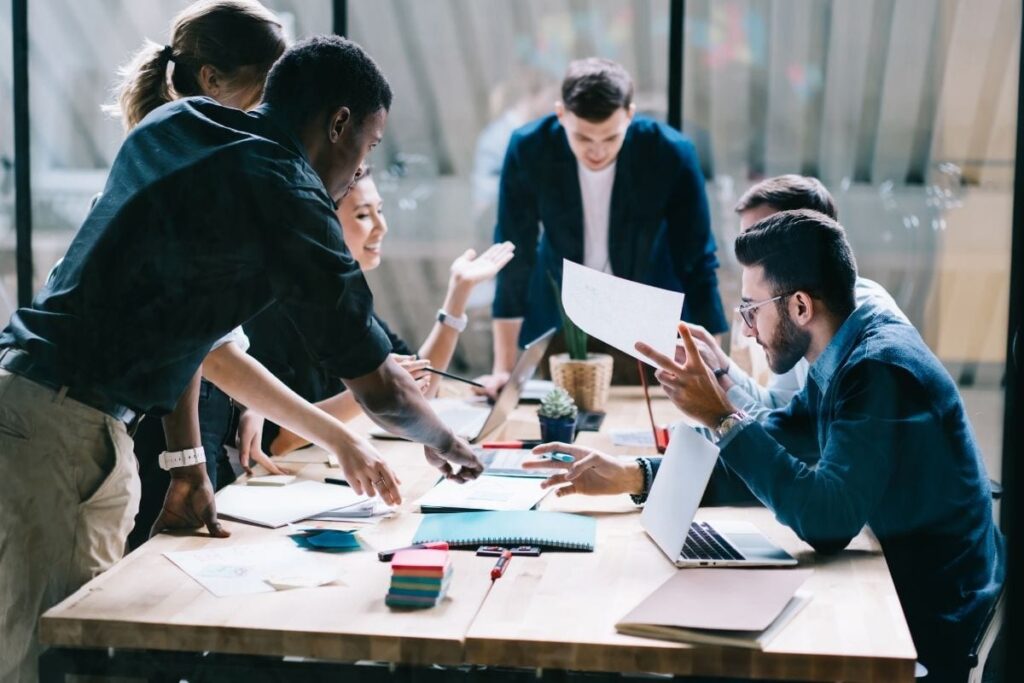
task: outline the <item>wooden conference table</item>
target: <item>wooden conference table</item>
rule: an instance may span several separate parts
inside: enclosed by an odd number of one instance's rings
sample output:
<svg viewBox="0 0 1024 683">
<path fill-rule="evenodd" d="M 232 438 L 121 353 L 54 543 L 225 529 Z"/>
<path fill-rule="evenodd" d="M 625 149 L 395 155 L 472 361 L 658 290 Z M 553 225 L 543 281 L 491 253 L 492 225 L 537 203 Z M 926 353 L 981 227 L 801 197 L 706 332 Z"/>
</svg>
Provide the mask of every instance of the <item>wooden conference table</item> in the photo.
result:
<svg viewBox="0 0 1024 683">
<path fill-rule="evenodd" d="M 514 557 L 505 576 L 492 585 L 488 575 L 494 559 L 463 551 L 452 553 L 455 573 L 448 599 L 435 609 L 393 612 L 383 604 L 391 572 L 371 551 L 338 555 L 342 585 L 222 598 L 210 594 L 161 554 L 168 551 L 263 542 L 289 533 L 227 521 L 231 539 L 162 535 L 152 540 L 45 614 L 40 629 L 41 640 L 54 648 L 55 660 L 43 668 L 44 680 L 63 680 L 62 663 L 98 648 L 159 653 L 208 652 L 253 656 L 309 658 L 337 662 L 380 661 L 403 665 L 478 665 L 535 669 L 618 672 L 648 672 L 786 680 L 912 681 L 916 654 L 881 550 L 870 532 L 862 532 L 842 554 L 821 558 L 763 508 L 703 508 L 698 518 L 746 518 L 815 571 L 806 586 L 814 598 L 764 651 L 689 645 L 617 635 L 613 624 L 677 570 L 642 532 L 637 508 L 625 497 L 549 496 L 543 501 L 540 508 L 589 514 L 598 520 L 596 550 L 592 553 L 546 553 L 537 558 Z M 421 520 L 414 501 L 436 481 L 436 471 L 425 463 L 420 446 L 396 441 L 374 441 L 403 481 L 403 513 L 361 533 L 375 549 L 408 544 Z M 615 388 L 601 433 L 582 433 L 577 442 L 618 453 L 651 453 L 652 449 L 612 449 L 608 428 L 639 428 L 649 423 L 638 388 Z M 539 435 L 534 406 L 521 406 L 496 438 L 535 438 Z M 665 423 L 678 418 L 669 402 L 660 397 L 654 401 L 655 418 Z M 301 465 L 301 477 L 323 478 L 326 465 Z"/>
</svg>

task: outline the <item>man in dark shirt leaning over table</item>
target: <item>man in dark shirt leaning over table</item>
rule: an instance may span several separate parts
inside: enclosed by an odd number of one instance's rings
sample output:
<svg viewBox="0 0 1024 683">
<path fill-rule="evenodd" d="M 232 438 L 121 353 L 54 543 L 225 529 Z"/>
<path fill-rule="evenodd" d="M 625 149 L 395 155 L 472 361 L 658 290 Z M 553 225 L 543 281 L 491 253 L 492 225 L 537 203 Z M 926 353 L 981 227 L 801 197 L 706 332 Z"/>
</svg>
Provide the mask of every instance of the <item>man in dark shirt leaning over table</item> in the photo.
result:
<svg viewBox="0 0 1024 683">
<path fill-rule="evenodd" d="M 276 300 L 281 304 L 322 366 L 343 379 L 370 415 L 385 427 L 424 444 L 428 460 L 451 477 L 472 478 L 482 469 L 469 447 L 436 419 L 411 376 L 390 359 L 391 343 L 372 317 L 372 297 L 360 269 L 345 248 L 333 200 L 348 192 L 367 153 L 380 141 L 391 102 L 391 88 L 371 58 L 355 43 L 336 37 L 318 37 L 296 44 L 277 61 L 267 80 L 264 104 L 251 113 L 224 107 L 207 98 L 187 98 L 157 108 L 127 137 L 113 164 L 104 192 L 73 240 L 61 265 L 30 306 L 16 310 L 0 337 L 0 649 L 0 681 L 30 680 L 37 649 L 35 635 L 37 616 L 120 558 L 139 502 L 139 485 L 130 431 L 141 414 L 169 414 L 214 342 Z M 371 447 L 338 452 L 356 490 L 397 492 L 398 479 Z M 194 471 L 194 478 L 184 477 L 199 497 L 210 491 L 201 451 L 165 454 L 173 476 Z M 275 411 L 252 396 L 256 409 Z"/>
<path fill-rule="evenodd" d="M 920 660 L 929 671 L 927 681 L 966 681 L 969 650 L 1005 579 L 1004 540 L 993 519 L 989 481 L 957 387 L 915 329 L 900 316 L 872 302 L 855 307 L 856 263 L 842 227 L 826 215 L 804 209 L 771 214 L 736 239 L 735 253 L 743 267 L 741 312 L 747 333 L 763 346 L 773 373 L 786 373 L 803 357 L 811 364 L 806 384 L 787 407 L 771 412 L 762 424 L 732 406 L 714 370 L 705 363 L 686 325 L 679 325 L 683 341 L 678 359 L 669 358 L 640 343 L 636 348 L 661 366 L 656 375 L 674 405 L 711 430 L 721 452 L 716 468 L 737 476 L 779 519 L 819 552 L 841 551 L 867 524 L 881 543 Z M 632 493 L 642 503 L 659 461 L 645 458 L 625 466 L 604 455 L 552 443 L 536 451 L 565 450 L 580 459 L 547 484 L 567 483 L 569 492 Z"/>
</svg>

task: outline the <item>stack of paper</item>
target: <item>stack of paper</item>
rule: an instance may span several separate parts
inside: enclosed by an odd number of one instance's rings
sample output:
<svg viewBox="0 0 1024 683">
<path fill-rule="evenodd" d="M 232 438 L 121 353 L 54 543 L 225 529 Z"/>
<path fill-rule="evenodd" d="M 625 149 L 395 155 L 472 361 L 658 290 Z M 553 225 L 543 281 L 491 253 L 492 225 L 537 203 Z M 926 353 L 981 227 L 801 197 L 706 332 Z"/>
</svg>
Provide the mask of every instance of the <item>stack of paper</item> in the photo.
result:
<svg viewBox="0 0 1024 683">
<path fill-rule="evenodd" d="M 551 490 L 541 488 L 541 481 L 536 479 L 489 476 L 485 474 L 470 482 L 459 483 L 446 479 L 440 482 L 419 500 L 421 511 L 425 513 L 429 512 L 487 510 L 529 510 L 535 507 Z"/>
<path fill-rule="evenodd" d="M 284 486 L 256 486 L 234 485 L 226 486 L 217 493 L 216 502 L 219 515 L 262 526 L 275 528 L 325 512 L 362 503 L 369 498 L 357 494 L 348 487 L 327 484 L 315 481 L 307 480 Z"/>
<path fill-rule="evenodd" d="M 410 607 L 423 608 L 435 606 L 444 598 L 451 581 L 452 570 L 448 550 L 416 549 L 397 552 L 392 560 L 392 578 L 390 588 L 386 598 L 386 605 L 394 607 Z"/>
</svg>

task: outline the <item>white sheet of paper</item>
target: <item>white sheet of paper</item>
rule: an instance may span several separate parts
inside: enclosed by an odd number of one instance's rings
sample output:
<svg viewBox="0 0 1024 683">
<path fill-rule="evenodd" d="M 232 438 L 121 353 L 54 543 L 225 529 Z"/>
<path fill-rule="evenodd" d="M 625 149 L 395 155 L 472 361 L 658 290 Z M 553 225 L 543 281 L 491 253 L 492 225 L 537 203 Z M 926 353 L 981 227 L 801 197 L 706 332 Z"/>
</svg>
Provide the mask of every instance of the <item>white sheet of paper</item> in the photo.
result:
<svg viewBox="0 0 1024 683">
<path fill-rule="evenodd" d="M 646 429 L 612 429 L 608 431 L 614 446 L 619 446 L 652 447 L 656 444 L 651 429 Z"/>
<path fill-rule="evenodd" d="M 267 581 L 287 576 L 292 584 L 287 587 L 322 585 L 337 580 L 341 574 L 335 556 L 313 552 L 298 547 L 288 538 L 265 543 L 248 545 L 218 545 L 201 550 L 163 553 L 167 558 L 214 595 L 219 597 L 274 592 L 275 587 Z"/>
<path fill-rule="evenodd" d="M 490 476 L 484 475 L 475 480 L 462 484 L 445 479 L 429 491 L 418 501 L 421 506 L 440 507 L 470 510 L 530 510 L 551 491 L 540 488 L 541 480 L 537 479 Z"/>
<path fill-rule="evenodd" d="M 284 486 L 294 483 L 297 478 L 293 475 L 257 475 L 247 479 L 245 483 L 249 486 Z"/>
<path fill-rule="evenodd" d="M 328 454 L 323 450 L 315 447 L 295 450 L 283 455 L 273 457 L 272 460 L 276 463 L 304 463 L 325 464 L 328 460 Z"/>
<path fill-rule="evenodd" d="M 307 520 L 341 522 L 360 525 L 374 525 L 385 519 L 393 516 L 398 513 L 397 509 L 389 506 L 377 497 L 373 499 L 337 510 L 324 511 L 308 518 Z"/>
<path fill-rule="evenodd" d="M 670 357 L 674 357 L 677 334 L 684 298 L 684 294 L 638 283 L 597 271 L 563 259 L 563 275 L 561 293 L 563 306 L 569 318 L 586 333 L 642 361 L 653 364 L 633 348 L 636 341 L 643 341 L 656 350 Z"/>
<path fill-rule="evenodd" d="M 314 481 L 305 480 L 291 485 L 275 487 L 232 485 L 223 488 L 215 495 L 218 515 L 263 526 L 274 528 L 309 517 L 328 510 L 333 510 L 357 504 L 367 500 L 366 496 L 357 495 L 351 488 Z"/>
</svg>

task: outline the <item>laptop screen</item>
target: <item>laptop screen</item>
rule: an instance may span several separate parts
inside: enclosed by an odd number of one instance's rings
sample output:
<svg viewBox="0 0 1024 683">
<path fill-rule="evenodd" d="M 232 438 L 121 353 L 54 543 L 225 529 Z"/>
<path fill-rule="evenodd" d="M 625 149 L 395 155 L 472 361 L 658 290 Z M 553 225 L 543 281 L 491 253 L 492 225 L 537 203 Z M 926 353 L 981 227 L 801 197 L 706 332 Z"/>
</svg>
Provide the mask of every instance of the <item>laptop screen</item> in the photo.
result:
<svg viewBox="0 0 1024 683">
<path fill-rule="evenodd" d="M 718 448 L 701 434 L 685 423 L 680 422 L 673 426 L 671 437 L 641 515 L 641 525 L 669 559 L 675 562 L 681 551 L 718 457 Z"/>
<path fill-rule="evenodd" d="M 480 437 L 487 434 L 503 424 L 509 415 L 517 406 L 526 383 L 531 379 L 544 355 L 556 329 L 550 329 L 525 347 L 518 359 L 511 373 L 508 381 L 499 393 L 491 412 L 481 430 Z"/>
</svg>

